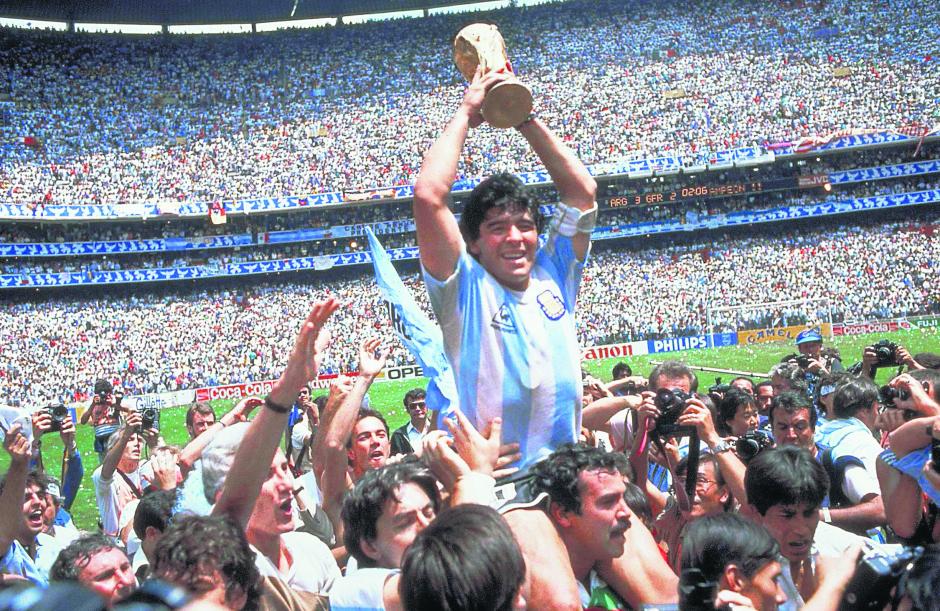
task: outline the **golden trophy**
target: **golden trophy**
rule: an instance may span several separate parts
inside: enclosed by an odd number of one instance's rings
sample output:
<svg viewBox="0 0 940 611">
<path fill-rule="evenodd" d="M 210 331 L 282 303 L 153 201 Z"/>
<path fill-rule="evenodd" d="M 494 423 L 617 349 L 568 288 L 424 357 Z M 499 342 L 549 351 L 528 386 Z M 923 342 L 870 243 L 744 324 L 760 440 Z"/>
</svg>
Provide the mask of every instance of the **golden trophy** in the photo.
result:
<svg viewBox="0 0 940 611">
<path fill-rule="evenodd" d="M 483 66 L 484 73 L 494 70 L 504 70 L 513 73 L 508 59 L 504 40 L 495 25 L 478 23 L 464 27 L 457 35 L 454 42 L 454 61 L 461 73 L 468 81 L 472 81 L 478 66 Z M 516 126 L 525 121 L 531 113 L 533 101 L 531 90 L 518 79 L 514 77 L 492 87 L 486 94 L 481 111 L 484 119 L 492 126 L 498 128 L 508 128 Z"/>
</svg>

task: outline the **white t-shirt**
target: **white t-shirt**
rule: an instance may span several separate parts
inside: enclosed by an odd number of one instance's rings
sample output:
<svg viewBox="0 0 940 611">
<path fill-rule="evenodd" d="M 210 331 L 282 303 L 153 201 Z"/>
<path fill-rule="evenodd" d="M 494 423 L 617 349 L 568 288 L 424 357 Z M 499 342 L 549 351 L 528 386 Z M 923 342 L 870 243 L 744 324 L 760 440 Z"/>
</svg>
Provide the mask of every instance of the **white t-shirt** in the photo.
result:
<svg viewBox="0 0 940 611">
<path fill-rule="evenodd" d="M 307 419 L 304 420 L 297 423 L 291 428 L 291 441 L 292 453 L 291 458 L 294 464 L 296 464 L 299 458 L 305 440 L 310 433 Z"/>
<path fill-rule="evenodd" d="M 329 592 L 331 611 L 385 611 L 384 590 L 386 582 L 390 577 L 400 572 L 398 569 L 372 568 L 362 568 L 337 580 Z"/>
<path fill-rule="evenodd" d="M 138 498 L 132 489 L 116 470 L 110 479 L 105 480 L 101 476 L 101 465 L 94 472 L 92 476 L 100 518 L 102 522 L 104 533 L 109 536 L 118 536 L 120 528 L 120 519 L 123 508 L 130 502 Z M 138 466 L 137 470 L 124 475 L 141 491 L 148 486 L 153 477 L 152 467 L 149 461 Z"/>
<path fill-rule="evenodd" d="M 881 490 L 876 473 L 868 471 L 866 467 L 855 464 L 847 466 L 844 472 L 844 477 L 842 490 L 851 503 L 856 504 L 860 503 L 862 499 L 871 494 L 881 495 Z"/>
<path fill-rule="evenodd" d="M 306 533 L 293 531 L 281 535 L 281 540 L 291 559 L 290 569 L 287 574 L 282 573 L 272 561 L 254 547 L 251 547 L 255 553 L 255 563 L 262 577 L 277 577 L 293 589 L 301 591 L 325 594 L 329 591 L 335 581 L 340 578 L 340 572 L 332 553 L 324 543 L 315 537 Z"/>
</svg>

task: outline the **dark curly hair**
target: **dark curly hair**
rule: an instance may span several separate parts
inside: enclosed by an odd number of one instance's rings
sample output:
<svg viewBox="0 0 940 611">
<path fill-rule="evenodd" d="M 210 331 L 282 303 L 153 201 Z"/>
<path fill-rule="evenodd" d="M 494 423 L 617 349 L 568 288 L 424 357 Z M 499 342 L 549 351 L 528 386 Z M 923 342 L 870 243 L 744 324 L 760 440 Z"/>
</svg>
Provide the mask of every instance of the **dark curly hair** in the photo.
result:
<svg viewBox="0 0 940 611">
<path fill-rule="evenodd" d="M 546 459 L 534 465 L 532 469 L 537 489 L 548 494 L 551 500 L 566 511 L 580 514 L 582 502 L 579 487 L 579 474 L 584 471 L 617 471 L 626 477 L 631 472 L 625 454 L 610 452 L 583 444 L 574 444 L 568 443 L 561 446 Z"/>
<path fill-rule="evenodd" d="M 61 550 L 50 570 L 49 577 L 51 581 L 78 581 L 82 570 L 90 562 L 92 558 L 100 552 L 112 549 L 120 549 L 112 540 L 100 533 L 94 533 L 80 537 Z"/>
<path fill-rule="evenodd" d="M 483 181 L 473 189 L 459 221 L 460 230 L 466 243 L 472 243 L 480 237 L 480 229 L 488 212 L 493 208 L 499 208 L 511 213 L 528 210 L 532 218 L 536 222 L 539 232 L 543 230 L 544 220 L 539 210 L 538 203 L 516 176 L 505 172 L 495 174 Z"/>
<path fill-rule="evenodd" d="M 364 473 L 356 483 L 353 489 L 349 491 L 344 499 L 341 515 L 345 527 L 344 534 L 344 544 L 348 552 L 364 567 L 374 567 L 374 561 L 362 551 L 361 541 L 373 541 L 377 536 L 376 525 L 384 510 L 387 501 L 398 498 L 398 491 L 404 483 L 413 483 L 422 488 L 432 502 L 436 514 L 441 509 L 441 499 L 436 480 L 427 468 L 415 459 L 406 460 Z"/>
<path fill-rule="evenodd" d="M 156 545 L 152 562 L 153 575 L 195 594 L 205 591 L 205 579 L 217 571 L 225 583 L 226 603 L 230 602 L 243 593 L 247 597 L 243 609 L 257 609 L 261 591 L 260 574 L 255 565 L 255 556 L 246 539 L 243 530 L 226 518 L 215 516 L 185 516 L 172 521 Z"/>
</svg>

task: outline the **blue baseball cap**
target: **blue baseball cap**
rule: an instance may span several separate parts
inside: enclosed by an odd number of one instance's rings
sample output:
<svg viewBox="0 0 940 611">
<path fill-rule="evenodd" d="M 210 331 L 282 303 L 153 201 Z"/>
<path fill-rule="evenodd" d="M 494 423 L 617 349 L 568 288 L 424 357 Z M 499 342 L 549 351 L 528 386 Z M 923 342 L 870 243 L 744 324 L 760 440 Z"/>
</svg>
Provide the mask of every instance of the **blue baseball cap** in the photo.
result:
<svg viewBox="0 0 940 611">
<path fill-rule="evenodd" d="M 803 331 L 798 334 L 796 340 L 797 345 L 804 343 L 815 342 L 822 342 L 822 337 L 818 328 L 811 328 Z"/>
</svg>

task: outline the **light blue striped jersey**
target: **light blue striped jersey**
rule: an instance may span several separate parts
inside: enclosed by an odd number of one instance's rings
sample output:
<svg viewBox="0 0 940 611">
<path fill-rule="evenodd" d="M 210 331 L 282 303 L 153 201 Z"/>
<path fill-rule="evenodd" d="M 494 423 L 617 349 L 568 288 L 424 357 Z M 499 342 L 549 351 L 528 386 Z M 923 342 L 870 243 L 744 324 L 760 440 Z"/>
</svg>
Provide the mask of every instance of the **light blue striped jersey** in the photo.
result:
<svg viewBox="0 0 940 611">
<path fill-rule="evenodd" d="M 503 443 L 520 443 L 521 462 L 516 465 L 523 471 L 565 442 L 576 442 L 580 430 L 582 389 L 580 371 L 580 354 L 575 331 L 574 308 L 584 262 L 576 260 L 570 238 L 550 234 L 544 247 L 538 250 L 528 287 L 522 292 L 512 290 L 502 285 L 465 251 L 461 254 L 454 274 L 444 282 L 436 280 L 425 271 L 424 276 L 433 309 L 441 326 L 447 356 L 453 370 L 458 391 L 460 409 L 481 429 L 496 416 L 503 417 Z"/>
</svg>

